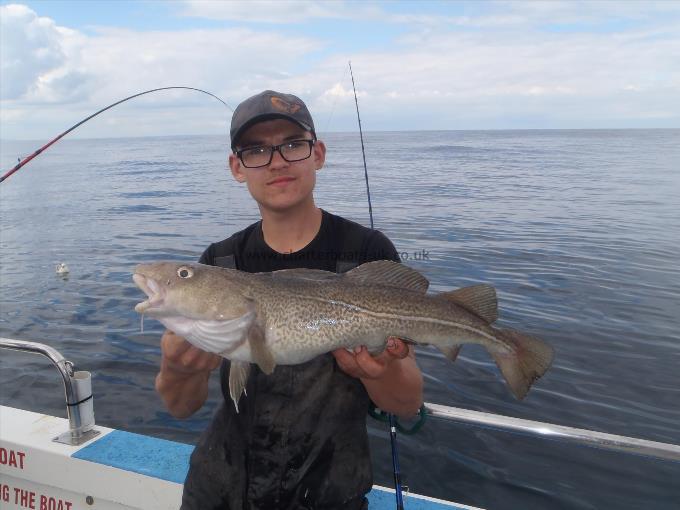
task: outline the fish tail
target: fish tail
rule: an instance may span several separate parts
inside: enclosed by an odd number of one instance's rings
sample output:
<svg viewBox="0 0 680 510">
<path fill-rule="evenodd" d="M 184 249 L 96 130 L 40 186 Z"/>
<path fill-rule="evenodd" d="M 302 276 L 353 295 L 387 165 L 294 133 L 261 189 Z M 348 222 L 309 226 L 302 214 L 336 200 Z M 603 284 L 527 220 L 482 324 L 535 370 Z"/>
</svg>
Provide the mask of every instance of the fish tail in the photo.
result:
<svg viewBox="0 0 680 510">
<path fill-rule="evenodd" d="M 511 352 L 490 351 L 490 353 L 510 387 L 513 394 L 520 400 L 524 398 L 532 384 L 546 372 L 551 365 L 554 354 L 553 348 L 542 340 L 514 330 L 506 329 L 500 330 L 496 329 L 495 333 L 498 338 L 511 346 Z"/>
</svg>

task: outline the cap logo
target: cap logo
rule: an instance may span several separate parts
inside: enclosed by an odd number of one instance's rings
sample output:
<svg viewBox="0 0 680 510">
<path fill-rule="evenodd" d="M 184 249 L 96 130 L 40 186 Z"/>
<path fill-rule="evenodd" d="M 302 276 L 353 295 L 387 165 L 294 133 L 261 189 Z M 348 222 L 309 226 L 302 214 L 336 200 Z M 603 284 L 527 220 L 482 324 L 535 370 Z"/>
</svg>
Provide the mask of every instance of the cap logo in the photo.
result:
<svg viewBox="0 0 680 510">
<path fill-rule="evenodd" d="M 291 103 L 279 97 L 273 96 L 270 100 L 273 107 L 278 110 L 289 114 L 293 114 L 300 110 L 301 105 L 297 103 Z"/>
</svg>

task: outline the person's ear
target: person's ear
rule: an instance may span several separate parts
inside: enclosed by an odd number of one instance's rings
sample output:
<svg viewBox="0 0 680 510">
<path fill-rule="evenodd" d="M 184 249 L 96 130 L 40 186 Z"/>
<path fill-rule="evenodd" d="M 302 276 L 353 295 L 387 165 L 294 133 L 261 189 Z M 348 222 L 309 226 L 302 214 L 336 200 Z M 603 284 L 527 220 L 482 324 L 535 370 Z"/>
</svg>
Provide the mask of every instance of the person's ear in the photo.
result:
<svg viewBox="0 0 680 510">
<path fill-rule="evenodd" d="M 245 182 L 246 178 L 245 174 L 243 173 L 242 168 L 241 162 L 237 155 L 233 153 L 230 153 L 228 163 L 232 174 L 234 178 L 237 182 L 241 183 Z"/>
<path fill-rule="evenodd" d="M 324 166 L 325 160 L 326 151 L 326 147 L 323 141 L 317 140 L 313 147 L 312 157 L 314 158 L 315 166 L 316 169 L 319 170 Z"/>
</svg>

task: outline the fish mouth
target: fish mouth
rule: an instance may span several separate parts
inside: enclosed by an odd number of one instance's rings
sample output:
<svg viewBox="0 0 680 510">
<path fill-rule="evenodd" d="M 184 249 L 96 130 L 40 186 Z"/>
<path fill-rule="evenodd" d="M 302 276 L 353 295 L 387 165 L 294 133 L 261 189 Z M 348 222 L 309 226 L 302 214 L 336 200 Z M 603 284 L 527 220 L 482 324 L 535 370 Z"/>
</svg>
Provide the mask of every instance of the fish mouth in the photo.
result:
<svg viewBox="0 0 680 510">
<path fill-rule="evenodd" d="M 142 314 L 155 310 L 160 309 L 164 303 L 164 293 L 159 285 L 154 279 L 135 272 L 133 275 L 133 282 L 146 294 L 149 299 L 139 303 L 135 307 L 135 311 Z"/>
</svg>

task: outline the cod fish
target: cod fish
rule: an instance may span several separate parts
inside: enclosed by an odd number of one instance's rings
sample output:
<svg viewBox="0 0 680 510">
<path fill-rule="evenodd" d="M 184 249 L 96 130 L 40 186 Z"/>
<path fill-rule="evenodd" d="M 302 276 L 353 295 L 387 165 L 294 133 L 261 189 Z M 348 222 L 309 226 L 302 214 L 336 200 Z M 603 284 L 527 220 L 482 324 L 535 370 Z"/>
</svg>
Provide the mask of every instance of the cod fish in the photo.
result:
<svg viewBox="0 0 680 510">
<path fill-rule="evenodd" d="M 481 344 L 492 356 L 515 397 L 522 400 L 534 381 L 551 366 L 553 349 L 540 339 L 509 329 L 499 329 L 490 325 L 497 319 L 497 300 L 494 288 L 484 284 L 436 294 L 427 294 L 429 281 L 418 272 L 402 264 L 389 261 L 376 261 L 363 264 L 343 274 L 311 269 L 293 269 L 264 273 L 251 273 L 199 264 L 165 261 L 137 266 L 132 279 L 149 298 L 135 306 L 136 311 L 158 320 L 165 326 L 198 347 L 231 360 L 229 379 L 230 395 L 237 409 L 252 362 L 269 375 L 277 365 L 299 364 L 335 349 L 365 345 L 371 353 L 382 352 L 390 335 L 418 345 L 432 344 L 454 361 L 463 343 Z"/>
</svg>

